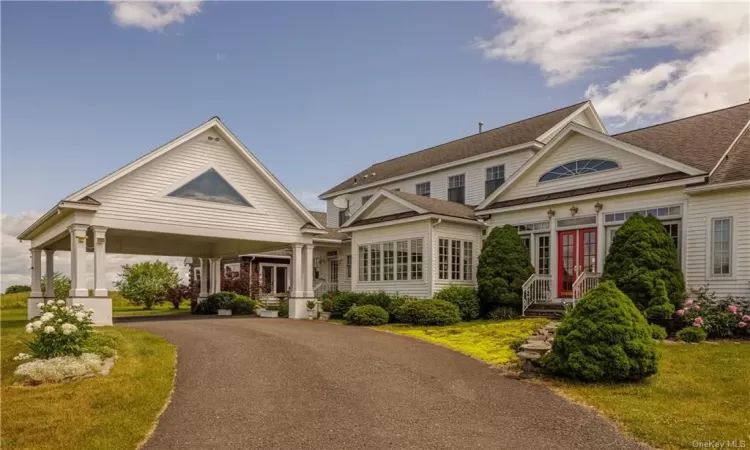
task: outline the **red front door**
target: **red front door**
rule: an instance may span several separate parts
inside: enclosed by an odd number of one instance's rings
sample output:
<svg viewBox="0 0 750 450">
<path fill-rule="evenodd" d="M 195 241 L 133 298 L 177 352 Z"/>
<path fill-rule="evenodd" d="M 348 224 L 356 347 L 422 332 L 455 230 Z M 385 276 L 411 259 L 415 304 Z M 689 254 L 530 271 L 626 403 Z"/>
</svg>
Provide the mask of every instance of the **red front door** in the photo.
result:
<svg viewBox="0 0 750 450">
<path fill-rule="evenodd" d="M 568 298 L 572 297 L 573 291 L 573 284 L 580 273 L 584 271 L 596 271 L 596 228 L 589 229 L 562 231 L 558 232 L 558 296 L 562 298 Z"/>
</svg>

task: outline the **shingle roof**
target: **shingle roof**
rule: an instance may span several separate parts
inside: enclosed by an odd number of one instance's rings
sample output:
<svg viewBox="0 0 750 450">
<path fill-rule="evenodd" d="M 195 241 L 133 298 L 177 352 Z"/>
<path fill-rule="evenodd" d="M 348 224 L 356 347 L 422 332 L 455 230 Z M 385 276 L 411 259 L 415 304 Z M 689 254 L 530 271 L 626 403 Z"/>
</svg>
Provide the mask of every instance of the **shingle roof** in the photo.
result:
<svg viewBox="0 0 750 450">
<path fill-rule="evenodd" d="M 740 105 L 677 120 L 611 136 L 617 139 L 650 151 L 707 172 L 710 172 L 750 119 L 750 102 Z"/>
<path fill-rule="evenodd" d="M 414 194 L 399 191 L 387 190 L 391 193 L 413 204 L 418 207 L 426 210 L 430 213 L 454 217 L 470 219 L 474 219 L 475 216 L 473 207 L 451 201 L 422 196 Z"/>
<path fill-rule="evenodd" d="M 714 184 L 732 182 L 746 180 L 750 180 L 750 129 L 744 134 L 727 155 L 726 159 L 721 163 L 714 174 L 710 177 L 709 184 Z"/>
<path fill-rule="evenodd" d="M 502 208 L 535 203 L 545 201 L 562 199 L 577 196 L 628 188 L 658 183 L 678 180 L 691 177 L 690 175 L 679 172 L 662 175 L 658 175 L 637 179 L 593 186 L 571 190 L 562 191 L 521 198 L 495 202 L 483 209 L 489 209 Z M 481 215 L 481 210 L 476 212 Z"/>
<path fill-rule="evenodd" d="M 324 195 L 349 188 L 366 186 L 379 181 L 478 155 L 505 148 L 533 141 L 571 114 L 586 102 L 583 102 L 537 116 L 472 135 L 399 157 L 374 164 L 323 193 Z"/>
<path fill-rule="evenodd" d="M 327 213 L 318 211 L 308 210 L 313 217 L 321 224 L 326 227 L 327 233 L 325 234 L 315 236 L 314 239 L 331 239 L 342 240 L 347 239 L 350 237 L 344 233 L 339 232 L 336 228 L 331 228 L 326 226 L 327 220 Z"/>
</svg>

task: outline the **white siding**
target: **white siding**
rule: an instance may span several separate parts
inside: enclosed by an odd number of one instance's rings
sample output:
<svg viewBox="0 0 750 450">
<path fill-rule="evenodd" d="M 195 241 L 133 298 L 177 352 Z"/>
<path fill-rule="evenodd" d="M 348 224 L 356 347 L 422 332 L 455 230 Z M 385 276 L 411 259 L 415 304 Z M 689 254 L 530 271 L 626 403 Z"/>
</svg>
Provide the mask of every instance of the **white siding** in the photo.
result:
<svg viewBox="0 0 750 450">
<path fill-rule="evenodd" d="M 560 131 L 571 122 L 575 123 L 579 125 L 599 131 L 601 131 L 598 125 L 593 124 L 596 123 L 590 119 L 586 113 L 586 110 L 575 115 L 570 122 L 561 122 L 551 129 L 547 137 L 542 139 L 537 139 L 541 142 L 546 144 L 554 138 L 556 134 Z"/>
<path fill-rule="evenodd" d="M 738 190 L 692 196 L 688 199 L 687 251 L 688 255 L 686 277 L 688 285 L 696 288 L 706 284 L 720 296 L 730 294 L 741 297 L 750 297 L 750 190 Z M 712 219 L 732 217 L 732 256 L 732 276 L 712 276 L 710 263 Z"/>
<path fill-rule="evenodd" d="M 378 200 L 378 204 L 374 206 L 371 210 L 367 211 L 363 218 L 368 218 L 379 217 L 411 211 L 413 210 L 399 203 L 388 198 L 382 198 Z"/>
<path fill-rule="evenodd" d="M 429 276 L 430 270 L 431 252 L 430 239 L 431 225 L 430 220 L 417 221 L 404 224 L 387 226 L 367 230 L 355 231 L 352 234 L 351 251 L 353 255 L 351 289 L 356 292 L 376 292 L 380 291 L 418 298 L 427 298 L 431 296 Z M 387 242 L 407 239 L 422 238 L 423 242 L 423 280 L 395 280 L 391 281 L 363 282 L 358 281 L 358 245 Z"/>
<path fill-rule="evenodd" d="M 207 137 L 216 133 L 206 132 L 96 192 L 91 195 L 102 204 L 95 215 L 99 219 L 115 219 L 167 225 L 180 225 L 201 228 L 295 236 L 300 236 L 300 227 L 306 222 L 240 155 L 225 142 L 208 141 Z M 194 205 L 165 202 L 152 197 L 208 163 L 213 163 L 225 173 L 235 188 L 247 196 L 263 213 L 237 208 L 230 210 L 222 209 L 207 201 Z"/>
<path fill-rule="evenodd" d="M 472 286 L 476 285 L 476 270 L 482 242 L 481 227 L 474 225 L 466 225 L 447 222 L 443 222 L 433 228 L 432 247 L 434 250 L 432 253 L 432 269 L 434 284 L 434 293 L 451 284 L 467 285 Z M 438 266 L 438 245 L 441 238 L 443 239 L 469 241 L 473 243 L 472 268 L 472 281 L 458 280 L 443 280 L 439 279 Z M 450 256 L 450 246 L 449 249 L 449 265 L 451 261 Z"/>
<path fill-rule="evenodd" d="M 465 194 L 466 204 L 475 206 L 482 202 L 485 198 L 486 169 L 498 165 L 505 165 L 505 178 L 507 179 L 527 161 L 535 153 L 531 150 L 521 150 L 512 153 L 432 173 L 390 183 L 376 187 L 366 188 L 351 194 L 354 198 L 351 205 L 352 214 L 362 206 L 361 201 L 362 196 L 374 194 L 379 188 L 392 189 L 399 189 L 404 192 L 411 193 L 416 193 L 416 184 L 429 181 L 431 185 L 431 198 L 447 199 L 447 184 L 449 176 L 461 174 L 465 174 L 466 189 Z M 338 209 L 333 205 L 332 200 L 327 200 L 328 227 L 338 227 Z"/>
<path fill-rule="evenodd" d="M 622 181 L 675 172 L 675 170 L 647 160 L 612 146 L 579 134 L 574 133 L 523 175 L 512 188 L 502 194 L 497 200 L 507 200 L 568 190 L 608 183 Z M 617 162 L 621 168 L 598 173 L 588 174 L 553 181 L 539 182 L 539 178 L 550 170 L 568 162 L 588 158 L 609 159 Z"/>
<path fill-rule="evenodd" d="M 339 251 L 339 291 L 351 291 L 351 278 L 347 276 L 346 267 L 347 256 L 351 254 L 351 245 L 347 243 L 342 245 Z M 356 266 L 352 263 L 352 275 L 354 276 L 356 273 Z"/>
</svg>

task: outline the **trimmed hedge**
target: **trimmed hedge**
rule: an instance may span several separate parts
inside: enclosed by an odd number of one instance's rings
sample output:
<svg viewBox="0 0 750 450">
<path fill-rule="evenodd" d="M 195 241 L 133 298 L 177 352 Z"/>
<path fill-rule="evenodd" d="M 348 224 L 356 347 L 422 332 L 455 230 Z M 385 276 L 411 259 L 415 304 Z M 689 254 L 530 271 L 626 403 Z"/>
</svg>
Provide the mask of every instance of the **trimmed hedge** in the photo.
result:
<svg viewBox="0 0 750 450">
<path fill-rule="evenodd" d="M 705 340 L 707 336 L 707 332 L 701 327 L 692 326 L 681 329 L 676 335 L 679 340 L 690 343 L 694 343 L 701 342 Z"/>
<path fill-rule="evenodd" d="M 339 292 L 333 295 L 331 307 L 331 318 L 338 319 L 342 319 L 353 305 L 361 306 L 366 305 L 373 305 L 381 307 L 392 315 L 397 307 L 404 301 L 398 296 L 388 294 L 384 292 Z"/>
<path fill-rule="evenodd" d="M 364 326 L 374 326 L 386 324 L 388 322 L 389 316 L 388 312 L 381 307 L 374 305 L 365 305 L 361 306 L 356 306 L 350 309 L 344 316 L 345 320 L 350 324 Z"/>
<path fill-rule="evenodd" d="M 668 335 L 666 329 L 663 327 L 655 324 L 651 324 L 650 326 L 651 334 L 653 339 L 661 341 L 666 339 Z"/>
<path fill-rule="evenodd" d="M 227 309 L 231 310 L 233 315 L 238 315 L 253 314 L 258 306 L 255 301 L 246 296 L 239 295 L 233 292 L 221 292 L 209 295 L 206 299 L 197 304 L 193 310 L 193 314 L 206 315 L 212 315 L 217 314 L 219 309 Z"/>
<path fill-rule="evenodd" d="M 454 304 L 459 308 L 461 319 L 465 321 L 474 320 L 479 317 L 479 301 L 476 290 L 472 286 L 449 285 L 441 290 L 435 295 L 434 299 L 444 300 Z"/>
<path fill-rule="evenodd" d="M 554 374 L 590 382 L 603 381 L 621 381 L 640 380 L 656 373 L 658 369 L 658 354 L 651 330 L 646 320 L 627 295 L 620 291 L 611 280 L 600 284 L 577 301 L 574 308 L 566 315 L 556 333 L 552 352 L 545 356 L 542 361 L 544 367 Z"/>
<path fill-rule="evenodd" d="M 435 299 L 415 299 L 406 301 L 398 310 L 397 315 L 397 321 L 417 325 L 451 325 L 460 322 L 461 318 L 459 308 L 454 304 L 443 300 Z"/>
</svg>

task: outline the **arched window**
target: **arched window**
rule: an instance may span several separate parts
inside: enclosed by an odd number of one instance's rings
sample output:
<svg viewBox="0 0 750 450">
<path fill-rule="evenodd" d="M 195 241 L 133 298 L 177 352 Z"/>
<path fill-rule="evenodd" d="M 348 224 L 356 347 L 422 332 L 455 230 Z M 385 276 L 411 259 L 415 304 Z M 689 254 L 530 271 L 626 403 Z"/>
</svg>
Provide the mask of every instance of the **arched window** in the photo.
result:
<svg viewBox="0 0 750 450">
<path fill-rule="evenodd" d="M 592 173 L 619 168 L 618 163 L 610 160 L 596 159 L 585 159 L 567 163 L 557 167 L 549 171 L 540 177 L 539 181 L 541 182 L 561 179 L 584 174 Z"/>
</svg>

